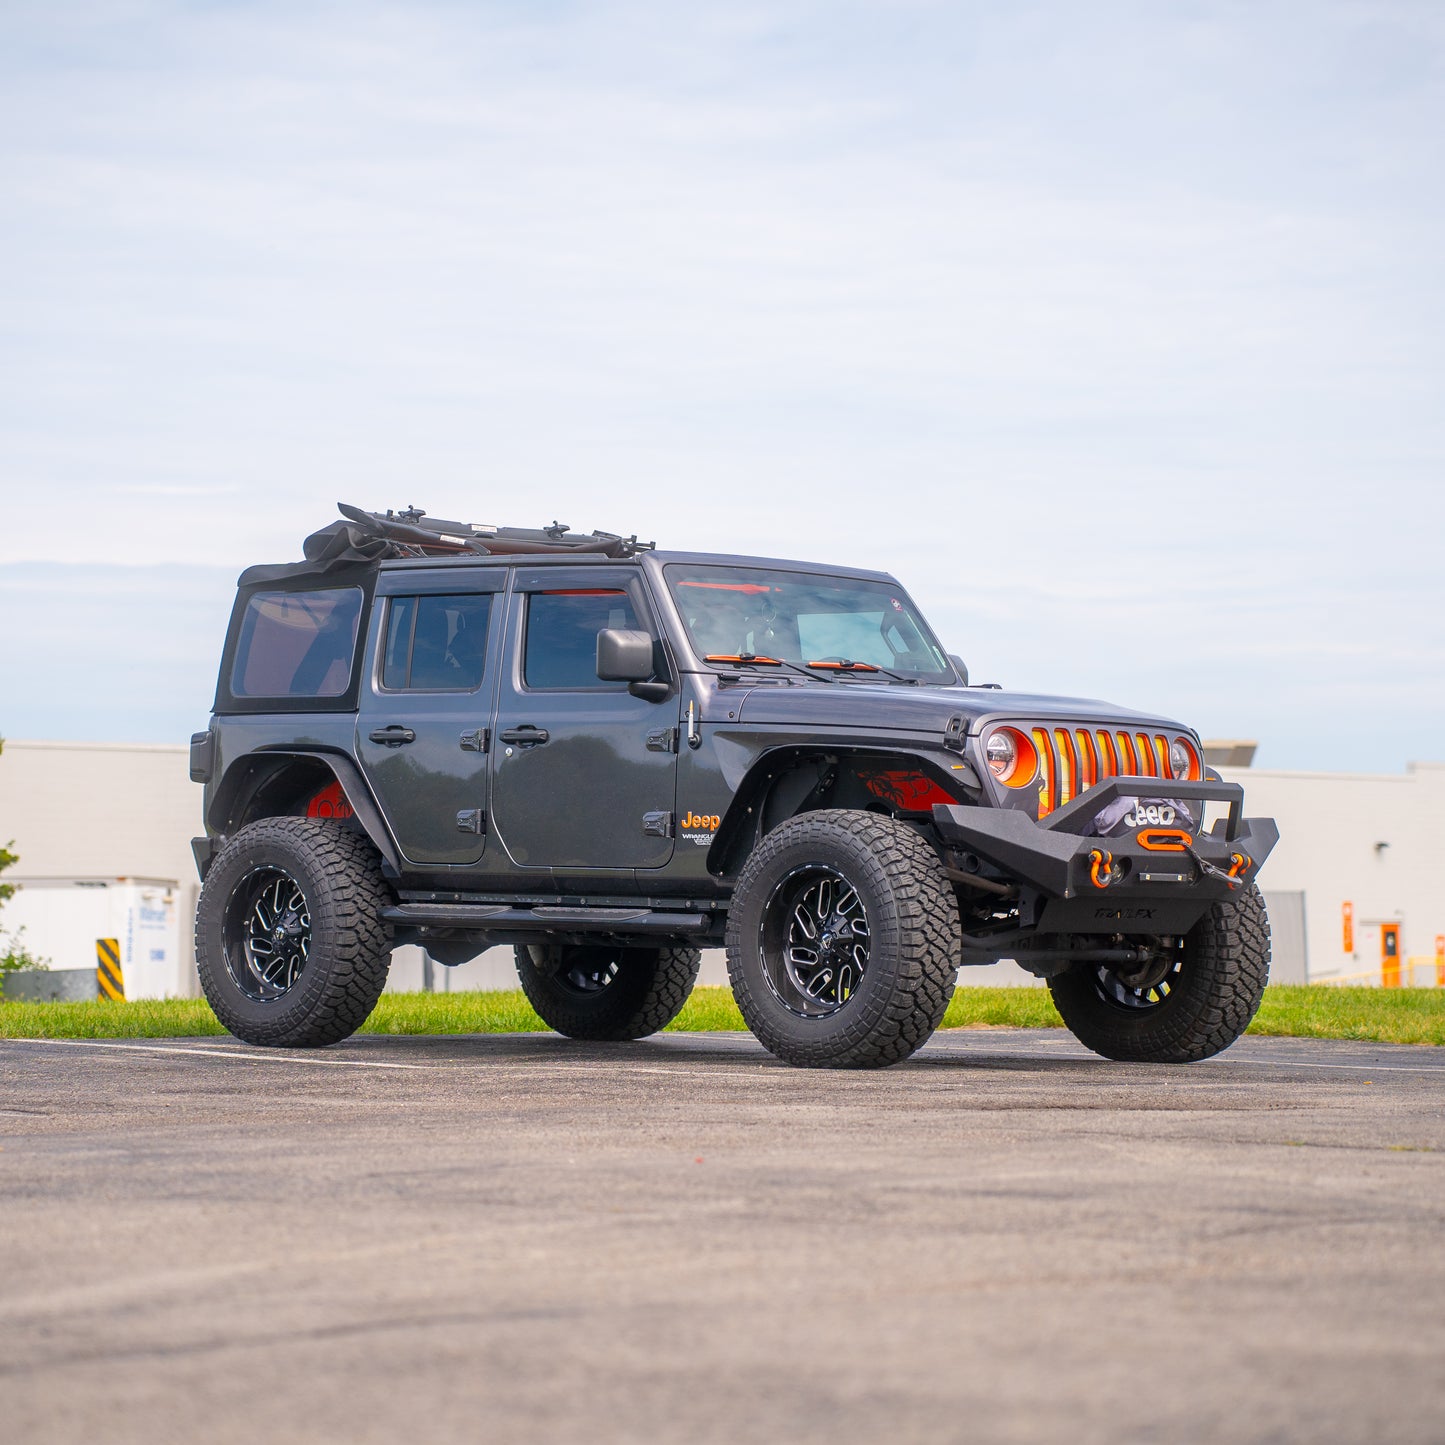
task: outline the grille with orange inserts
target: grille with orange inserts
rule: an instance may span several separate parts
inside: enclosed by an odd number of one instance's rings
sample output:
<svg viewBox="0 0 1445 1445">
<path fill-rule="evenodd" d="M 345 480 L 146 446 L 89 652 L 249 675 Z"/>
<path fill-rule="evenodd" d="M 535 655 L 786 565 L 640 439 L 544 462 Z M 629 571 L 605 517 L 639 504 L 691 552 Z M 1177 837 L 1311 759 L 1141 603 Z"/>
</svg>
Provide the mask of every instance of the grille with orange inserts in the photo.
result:
<svg viewBox="0 0 1445 1445">
<path fill-rule="evenodd" d="M 1059 724 L 1048 727 L 1037 725 L 1029 728 L 1026 735 L 1035 745 L 1040 779 L 1038 817 L 1046 816 L 1103 781 L 1118 776 L 1144 776 L 1171 779 L 1169 760 L 1172 738 L 1169 734 Z M 1201 775 L 1194 746 L 1186 741 L 1190 756 L 1189 780 L 1197 780 Z"/>
</svg>

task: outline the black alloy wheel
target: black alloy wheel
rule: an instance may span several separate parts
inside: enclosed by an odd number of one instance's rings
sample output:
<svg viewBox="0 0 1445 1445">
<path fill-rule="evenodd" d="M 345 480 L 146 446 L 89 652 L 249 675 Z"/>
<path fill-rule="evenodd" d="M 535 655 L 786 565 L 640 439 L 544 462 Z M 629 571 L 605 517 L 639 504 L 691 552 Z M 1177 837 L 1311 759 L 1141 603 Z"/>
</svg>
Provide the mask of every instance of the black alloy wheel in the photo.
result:
<svg viewBox="0 0 1445 1445">
<path fill-rule="evenodd" d="M 243 878 L 228 900 L 223 931 L 226 966 L 237 987 L 250 998 L 263 1002 L 281 998 L 296 985 L 308 961 L 312 938 L 309 906 L 301 886 L 285 869 L 259 866 Z"/>
<path fill-rule="evenodd" d="M 796 868 L 779 881 L 763 908 L 758 944 L 764 978 L 776 999 L 787 1009 L 803 1018 L 825 1018 L 841 1010 L 859 989 L 867 972 L 871 939 L 867 913 L 857 888 L 836 868 L 815 865 Z"/>
<path fill-rule="evenodd" d="M 1103 1001 L 1121 1009 L 1138 1012 L 1162 1007 L 1180 983 L 1184 964 L 1182 940 L 1168 938 L 1160 940 L 1158 955 L 1149 962 L 1131 967 L 1113 968 L 1102 965 L 1096 967 L 1093 975 L 1094 987 Z"/>
</svg>

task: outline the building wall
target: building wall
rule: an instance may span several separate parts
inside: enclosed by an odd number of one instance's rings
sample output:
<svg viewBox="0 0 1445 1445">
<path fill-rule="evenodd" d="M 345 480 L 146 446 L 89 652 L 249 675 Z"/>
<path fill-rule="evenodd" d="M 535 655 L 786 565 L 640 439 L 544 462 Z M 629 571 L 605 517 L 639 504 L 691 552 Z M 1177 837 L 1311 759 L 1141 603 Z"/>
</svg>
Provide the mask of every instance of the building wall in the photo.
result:
<svg viewBox="0 0 1445 1445">
<path fill-rule="evenodd" d="M 1310 981 L 1362 975 L 1361 983 L 1380 980 L 1380 922 L 1396 921 L 1401 925 L 1400 954 L 1432 960 L 1414 981 L 1432 983 L 1435 937 L 1445 934 L 1445 763 L 1414 763 L 1402 775 L 1300 773 L 1249 769 L 1221 769 L 1222 776 L 1245 785 L 1247 814 L 1275 816 L 1280 826 L 1281 841 L 1262 872 L 1262 882 L 1269 893 L 1302 892 L 1306 957 Z M 1354 906 L 1354 950 L 1344 949 L 1342 904 Z"/>
<path fill-rule="evenodd" d="M 1226 769 L 1223 775 L 1246 786 L 1247 812 L 1277 817 L 1282 840 L 1262 873 L 1267 895 L 1275 914 L 1279 981 L 1379 975 L 1380 921 L 1400 922 L 1402 956 L 1433 957 L 1435 937 L 1445 930 L 1445 764 L 1414 764 L 1400 775 L 1350 775 Z M 181 920 L 178 994 L 197 993 L 190 926 L 199 889 L 188 840 L 200 832 L 201 788 L 189 780 L 186 747 L 7 741 L 0 757 L 0 843 L 13 838 L 20 860 L 5 880 L 77 877 L 140 877 L 174 881 Z M 511 986 L 510 949 L 497 948 L 457 970 L 432 969 L 437 989 Z M 394 960 L 392 988 L 420 988 L 424 963 L 419 949 L 405 949 Z M 1012 965 L 964 971 L 965 982 L 993 983 L 1033 981 Z M 1343 949 L 1340 905 L 1354 904 L 1354 951 Z M 726 981 L 720 951 L 708 951 L 703 981 Z M 28 940 L 43 953 L 43 939 Z"/>
<path fill-rule="evenodd" d="M 7 741 L 0 756 L 0 843 L 13 839 L 19 862 L 5 872 L 4 882 L 23 884 L 26 879 L 142 877 L 176 883 L 176 907 L 180 918 L 178 972 L 173 992 L 183 997 L 198 994 L 191 927 L 200 888 L 189 840 L 201 832 L 201 789 L 188 778 L 188 750 L 185 746 Z M 27 937 L 27 944 L 43 956 L 46 952 L 43 939 Z"/>
</svg>

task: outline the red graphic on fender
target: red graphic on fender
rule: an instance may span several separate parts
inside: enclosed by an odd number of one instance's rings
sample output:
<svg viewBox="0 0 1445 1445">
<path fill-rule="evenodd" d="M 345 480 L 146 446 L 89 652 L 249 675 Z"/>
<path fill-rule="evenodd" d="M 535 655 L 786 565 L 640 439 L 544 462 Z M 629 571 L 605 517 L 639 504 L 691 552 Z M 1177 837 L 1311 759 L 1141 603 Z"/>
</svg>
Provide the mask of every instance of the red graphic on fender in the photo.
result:
<svg viewBox="0 0 1445 1445">
<path fill-rule="evenodd" d="M 307 818 L 338 819 L 351 819 L 354 815 L 354 811 L 346 798 L 339 782 L 333 781 L 330 785 L 316 794 L 309 802 L 306 811 Z"/>
<path fill-rule="evenodd" d="M 924 774 L 907 770 L 860 770 L 859 779 L 868 792 L 903 811 L 927 812 L 936 804 L 953 804 L 958 800 Z"/>
</svg>

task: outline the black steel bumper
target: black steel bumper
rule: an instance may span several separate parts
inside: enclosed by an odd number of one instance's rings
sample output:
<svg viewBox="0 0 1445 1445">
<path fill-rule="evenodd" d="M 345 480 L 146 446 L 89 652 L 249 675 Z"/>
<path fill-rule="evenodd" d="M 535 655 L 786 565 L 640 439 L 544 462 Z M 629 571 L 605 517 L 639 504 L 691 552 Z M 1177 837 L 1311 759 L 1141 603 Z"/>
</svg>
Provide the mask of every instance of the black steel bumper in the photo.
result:
<svg viewBox="0 0 1445 1445">
<path fill-rule="evenodd" d="M 959 854 L 981 860 L 1035 894 L 1042 907 L 1033 925 L 1041 932 L 1178 932 L 1193 926 L 1212 903 L 1249 886 L 1279 838 L 1273 818 L 1242 818 L 1243 787 L 1222 781 L 1184 782 L 1144 777 L 1120 777 L 1103 782 L 1041 822 L 1020 811 L 953 805 L 935 805 L 932 816 L 942 839 Z M 1109 838 L 1082 835 L 1102 808 L 1121 797 L 1228 803 L 1230 812 L 1207 832 L 1164 827 L 1143 827 Z"/>
</svg>

